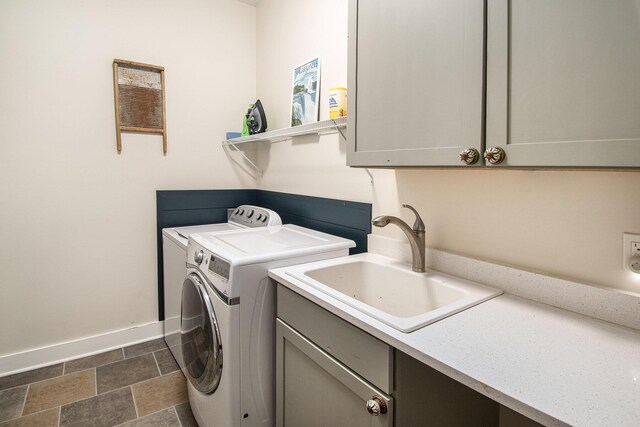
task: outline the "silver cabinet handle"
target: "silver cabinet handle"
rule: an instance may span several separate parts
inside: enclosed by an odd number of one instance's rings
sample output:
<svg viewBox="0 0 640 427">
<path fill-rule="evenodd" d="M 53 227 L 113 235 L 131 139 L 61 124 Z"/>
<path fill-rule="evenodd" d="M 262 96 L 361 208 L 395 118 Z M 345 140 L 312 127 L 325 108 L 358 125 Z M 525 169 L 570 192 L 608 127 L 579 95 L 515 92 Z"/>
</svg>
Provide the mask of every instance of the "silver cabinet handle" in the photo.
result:
<svg viewBox="0 0 640 427">
<path fill-rule="evenodd" d="M 504 161 L 506 157 L 506 152 L 500 147 L 491 147 L 486 150 L 484 154 L 484 158 L 491 164 L 495 165 L 500 163 Z"/>
<path fill-rule="evenodd" d="M 376 395 L 374 395 L 371 399 L 366 402 L 366 406 L 368 411 L 371 415 L 376 416 L 387 413 L 387 407 L 386 403 L 383 399 Z"/>
<path fill-rule="evenodd" d="M 476 149 L 472 148 L 468 148 L 463 150 L 462 150 L 459 155 L 460 156 L 460 160 L 466 164 L 469 165 L 475 164 L 479 159 L 480 155 L 478 151 Z"/>
</svg>

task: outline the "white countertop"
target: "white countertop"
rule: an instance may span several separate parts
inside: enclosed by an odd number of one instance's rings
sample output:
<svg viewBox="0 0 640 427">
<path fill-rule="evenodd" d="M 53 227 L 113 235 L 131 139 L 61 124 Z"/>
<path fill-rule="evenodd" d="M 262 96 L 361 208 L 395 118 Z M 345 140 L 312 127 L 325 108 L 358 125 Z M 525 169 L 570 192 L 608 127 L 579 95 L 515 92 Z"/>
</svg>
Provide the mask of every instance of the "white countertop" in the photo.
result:
<svg viewBox="0 0 640 427">
<path fill-rule="evenodd" d="M 285 274 L 286 268 L 270 270 L 269 276 L 280 283 L 372 335 L 490 398 L 545 425 L 606 426 L 640 426 L 640 332 L 596 319 L 507 294 L 495 298 L 411 333 L 402 333 L 364 314 L 308 285 Z"/>
</svg>

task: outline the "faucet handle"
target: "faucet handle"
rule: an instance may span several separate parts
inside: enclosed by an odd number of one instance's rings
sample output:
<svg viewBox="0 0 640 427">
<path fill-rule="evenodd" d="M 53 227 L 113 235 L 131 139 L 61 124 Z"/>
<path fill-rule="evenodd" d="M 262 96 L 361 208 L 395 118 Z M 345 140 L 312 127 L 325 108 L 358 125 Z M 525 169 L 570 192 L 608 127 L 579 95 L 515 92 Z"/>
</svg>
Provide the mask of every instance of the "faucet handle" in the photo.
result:
<svg viewBox="0 0 640 427">
<path fill-rule="evenodd" d="M 425 230 L 425 225 L 416 209 L 414 208 L 410 205 L 406 204 L 402 204 L 402 207 L 409 209 L 415 214 L 416 218 L 416 219 L 413 226 L 413 231 L 416 232 L 424 232 Z"/>
</svg>

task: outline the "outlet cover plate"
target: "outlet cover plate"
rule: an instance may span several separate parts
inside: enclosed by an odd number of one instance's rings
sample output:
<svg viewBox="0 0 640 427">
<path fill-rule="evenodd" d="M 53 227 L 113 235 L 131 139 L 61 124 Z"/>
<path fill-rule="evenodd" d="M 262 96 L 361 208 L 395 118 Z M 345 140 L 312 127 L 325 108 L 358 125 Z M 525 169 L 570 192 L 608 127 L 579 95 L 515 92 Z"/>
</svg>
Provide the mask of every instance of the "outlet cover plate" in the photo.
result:
<svg viewBox="0 0 640 427">
<path fill-rule="evenodd" d="M 631 271 L 629 267 L 629 262 L 631 257 L 640 255 L 640 254 L 633 253 L 634 247 L 640 246 L 640 234 L 628 233 L 623 233 L 623 269 L 627 271 Z M 638 245 L 634 245 L 635 242 Z"/>
</svg>

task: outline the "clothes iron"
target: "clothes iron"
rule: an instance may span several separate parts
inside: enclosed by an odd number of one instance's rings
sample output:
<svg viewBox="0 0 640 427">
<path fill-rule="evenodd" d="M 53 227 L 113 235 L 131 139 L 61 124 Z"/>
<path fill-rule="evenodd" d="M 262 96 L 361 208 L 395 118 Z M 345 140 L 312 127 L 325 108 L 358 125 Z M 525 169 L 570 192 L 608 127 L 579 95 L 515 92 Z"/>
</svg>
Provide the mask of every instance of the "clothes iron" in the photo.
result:
<svg viewBox="0 0 640 427">
<path fill-rule="evenodd" d="M 260 100 L 257 100 L 254 104 L 250 104 L 247 113 L 244 117 L 243 121 L 243 125 L 242 136 L 253 135 L 259 133 L 265 132 L 267 128 L 267 121 L 265 113 Z"/>
</svg>

